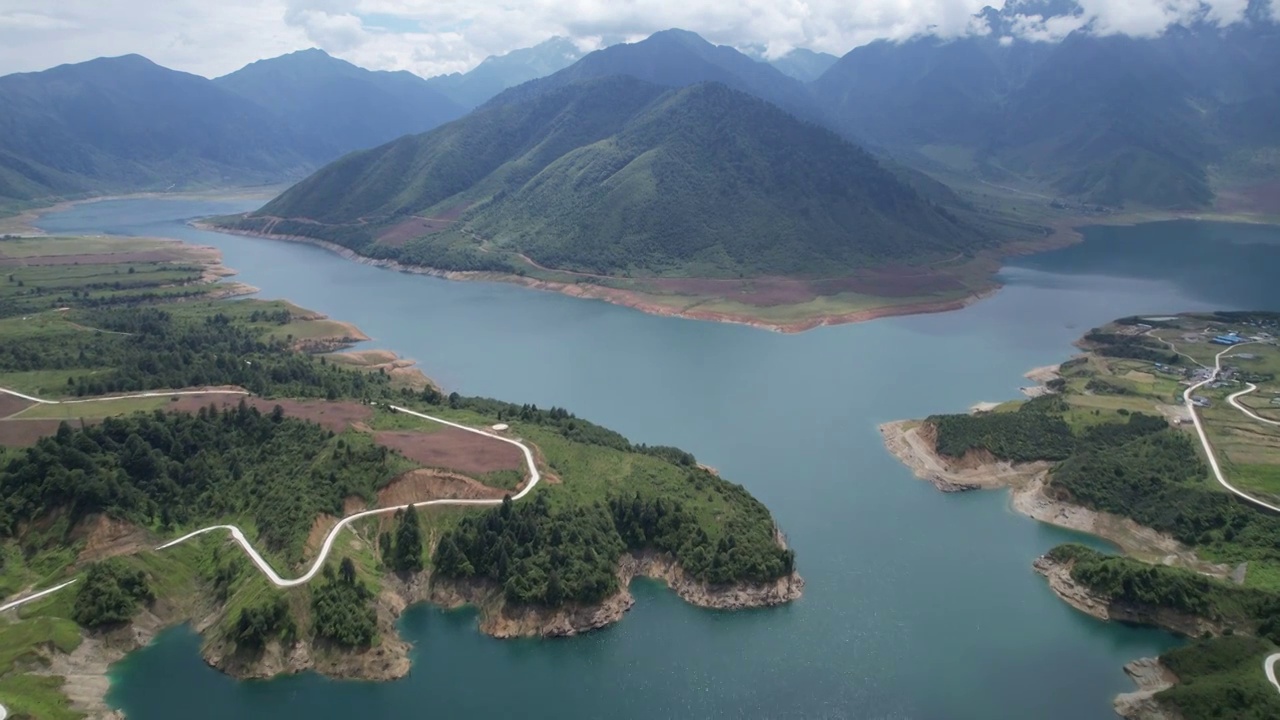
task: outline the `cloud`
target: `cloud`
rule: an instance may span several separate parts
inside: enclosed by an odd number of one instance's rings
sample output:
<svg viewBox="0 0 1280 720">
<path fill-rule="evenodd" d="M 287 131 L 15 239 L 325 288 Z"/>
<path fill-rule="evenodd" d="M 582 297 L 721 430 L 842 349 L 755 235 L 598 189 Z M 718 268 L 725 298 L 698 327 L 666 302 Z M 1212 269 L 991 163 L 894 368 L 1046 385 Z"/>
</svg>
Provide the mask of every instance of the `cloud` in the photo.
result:
<svg viewBox="0 0 1280 720">
<path fill-rule="evenodd" d="M 1175 25 L 1202 21 L 1223 26 L 1242 21 L 1249 0 L 1079 0 L 1075 13 L 1055 13 L 1047 9 L 1062 5 L 1054 0 L 655 0 L 165 0 L 152 0 L 4 0 L 0 15 L 0 73 L 39 69 L 98 56 L 140 53 L 163 65 L 210 76 L 226 73 L 257 59 L 315 46 L 368 68 L 409 70 L 425 76 L 471 69 L 487 56 L 534 45 L 554 35 L 569 36 L 584 49 L 624 39 L 634 40 L 673 26 L 693 30 L 715 43 L 760 49 L 766 57 L 779 57 L 797 46 L 838 54 L 876 39 L 902 40 L 926 34 L 947 38 L 992 32 L 985 21 L 974 17 L 986 6 L 1005 7 L 1012 31 L 1001 35 L 1049 43 L 1074 31 L 1151 37 Z M 1280 0 L 1271 0 L 1271 11 L 1280 21 Z"/>
</svg>

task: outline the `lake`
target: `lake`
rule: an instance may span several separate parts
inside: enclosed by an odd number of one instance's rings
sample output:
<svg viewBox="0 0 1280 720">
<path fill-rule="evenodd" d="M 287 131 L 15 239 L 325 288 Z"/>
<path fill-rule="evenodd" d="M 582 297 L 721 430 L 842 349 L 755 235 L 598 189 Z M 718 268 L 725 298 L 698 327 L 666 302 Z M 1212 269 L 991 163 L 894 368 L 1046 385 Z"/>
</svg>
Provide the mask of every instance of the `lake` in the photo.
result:
<svg viewBox="0 0 1280 720">
<path fill-rule="evenodd" d="M 765 502 L 787 534 L 808 585 L 803 598 L 790 606 L 734 614 L 696 609 L 652 582 L 636 582 L 637 605 L 620 624 L 572 639 L 497 641 L 478 633 L 474 613 L 419 606 L 404 614 L 401 632 L 415 645 L 412 675 L 392 683 L 335 682 L 310 674 L 264 682 L 237 682 L 207 667 L 198 656 L 199 638 L 187 628 L 174 629 L 115 667 L 110 701 L 136 719 L 405 717 L 650 718 L 1112 718 L 1111 698 L 1133 688 L 1121 668 L 1126 661 L 1159 653 L 1178 642 L 1166 632 L 1101 623 L 1060 603 L 1030 566 L 1040 552 L 1082 536 L 1038 524 L 1008 510 L 1005 492 L 942 495 L 885 452 L 876 427 L 884 421 L 964 410 L 978 401 L 1014 399 L 1028 369 L 1064 360 L 1087 329 L 1126 314 L 1253 307 L 1279 309 L 1280 228 L 1187 222 L 1086 230 L 1083 244 L 1019 260 L 1002 272 L 1003 291 L 960 312 L 881 320 L 786 336 L 748 327 L 649 316 L 629 309 L 496 283 L 459 283 L 356 264 L 311 246 L 209 233 L 184 225 L 186 218 L 242 211 L 257 203 L 151 199 L 88 203 L 42 219 L 44 230 L 172 237 L 218 247 L 243 283 L 360 326 L 379 346 L 416 360 L 447 390 L 565 408 L 641 442 L 684 447 Z"/>
</svg>

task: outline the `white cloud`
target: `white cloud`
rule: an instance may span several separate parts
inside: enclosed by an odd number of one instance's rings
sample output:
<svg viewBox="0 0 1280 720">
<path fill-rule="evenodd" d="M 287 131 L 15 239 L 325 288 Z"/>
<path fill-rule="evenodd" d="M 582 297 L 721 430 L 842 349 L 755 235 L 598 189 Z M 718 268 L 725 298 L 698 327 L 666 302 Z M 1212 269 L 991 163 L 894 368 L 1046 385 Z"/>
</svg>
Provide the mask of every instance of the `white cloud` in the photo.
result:
<svg viewBox="0 0 1280 720">
<path fill-rule="evenodd" d="M 759 49 L 774 58 L 800 46 L 841 55 L 851 48 L 881 38 L 900 40 L 924 34 L 953 37 L 992 31 L 973 16 L 985 6 L 1025 8 L 1025 14 L 1014 23 L 1014 35 L 1027 40 L 1055 41 L 1078 29 L 1101 34 L 1159 35 L 1172 25 L 1202 20 L 1224 26 L 1241 20 L 1249 0 L 1079 0 L 1079 13 L 1046 17 L 1038 0 L 625 0 L 165 0 L 57 0 L 0 0 L 0 73 L 37 69 L 102 56 L 137 52 L 167 66 L 211 76 L 229 72 L 253 60 L 315 45 L 362 66 L 378 69 L 407 69 L 422 75 L 468 70 L 487 56 L 533 45 L 555 35 L 567 35 L 587 49 L 618 38 L 639 39 L 657 30 L 679 27 L 698 32 L 712 42 Z M 1271 0 L 1271 11 L 1280 21 L 1280 0 Z"/>
</svg>

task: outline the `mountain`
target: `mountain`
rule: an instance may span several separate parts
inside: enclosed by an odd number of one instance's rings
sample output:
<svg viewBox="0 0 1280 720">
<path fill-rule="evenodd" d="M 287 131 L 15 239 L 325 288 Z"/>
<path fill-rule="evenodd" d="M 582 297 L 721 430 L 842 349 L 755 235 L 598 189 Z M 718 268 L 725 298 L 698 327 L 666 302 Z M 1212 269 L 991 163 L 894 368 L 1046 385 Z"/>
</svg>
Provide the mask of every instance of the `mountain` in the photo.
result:
<svg viewBox="0 0 1280 720">
<path fill-rule="evenodd" d="M 275 181 L 304 173 L 324 150 L 322 142 L 281 125 L 271 112 L 200 77 L 163 68 L 138 55 L 131 55 L 57 67 L 46 71 L 0 76 L 0 203 L 34 201 L 51 196 L 113 190 L 161 190 L 176 186 L 194 186 Z"/>
<path fill-rule="evenodd" d="M 624 75 L 578 81 L 513 98 L 500 97 L 462 119 L 431 132 L 344 157 L 289 190 L 249 217 L 232 221 L 239 229 L 301 234 L 335 241 L 367 254 L 457 269 L 477 269 L 475 262 L 519 254 L 544 267 L 600 273 L 712 277 L 837 275 L 877 263 L 956 256 L 986 243 L 977 231 L 929 202 L 880 166 L 871 156 L 827 130 L 800 121 L 768 103 L 713 82 L 672 89 Z"/>
<path fill-rule="evenodd" d="M 803 48 L 796 48 L 776 59 L 767 62 L 783 73 L 800 81 L 806 83 L 814 81 L 839 60 L 837 56 L 822 52 L 817 52 Z"/>
<path fill-rule="evenodd" d="M 461 116 L 464 109 L 419 77 L 409 72 L 369 71 L 328 55 L 323 50 L 311 49 L 255 62 L 235 72 L 213 80 L 217 85 L 265 108 L 302 132 L 315 136 L 329 147 L 327 161 L 352 150 L 376 146 L 403 135 L 423 132 Z"/>
<path fill-rule="evenodd" d="M 583 54 L 570 39 L 562 37 L 554 37 L 533 47 L 515 50 L 504 55 L 488 57 L 468 73 L 456 73 L 430 78 L 427 82 L 434 88 L 462 107 L 470 109 L 483 103 L 506 89 L 530 80 L 547 76 L 568 66 L 580 59 Z"/>
<path fill-rule="evenodd" d="M 761 98 L 803 119 L 819 121 L 822 114 L 805 85 L 768 64 L 755 61 L 732 47 L 713 45 L 695 33 L 677 29 L 658 32 L 640 42 L 614 45 L 588 54 L 572 65 L 551 75 L 514 88 L 495 100 L 513 100 L 583 80 L 618 75 L 629 75 L 651 83 L 671 87 L 681 87 L 702 82 L 718 82 L 730 88 Z"/>
<path fill-rule="evenodd" d="M 1016 178 L 1045 186 L 1062 195 L 1114 206 L 1130 204 L 1166 208 L 1197 208 L 1213 201 L 1215 179 L 1231 175 L 1262 175 L 1275 167 L 1258 162 L 1280 147 L 1280 130 L 1274 121 L 1280 100 L 1280 32 L 1256 12 L 1253 20 L 1223 29 L 1203 23 L 1187 27 L 1174 26 L 1158 37 L 1097 36 L 1084 27 L 1058 42 L 1033 42 L 1017 38 L 1017 13 L 1062 14 L 1077 6 L 1069 0 L 1054 0 L 1041 8 L 1009 3 L 1002 12 L 988 8 L 982 16 L 992 33 L 946 41 L 925 36 L 900 43 L 881 41 L 853 49 L 810 86 L 840 132 L 935 168 L 1006 182 Z"/>
</svg>

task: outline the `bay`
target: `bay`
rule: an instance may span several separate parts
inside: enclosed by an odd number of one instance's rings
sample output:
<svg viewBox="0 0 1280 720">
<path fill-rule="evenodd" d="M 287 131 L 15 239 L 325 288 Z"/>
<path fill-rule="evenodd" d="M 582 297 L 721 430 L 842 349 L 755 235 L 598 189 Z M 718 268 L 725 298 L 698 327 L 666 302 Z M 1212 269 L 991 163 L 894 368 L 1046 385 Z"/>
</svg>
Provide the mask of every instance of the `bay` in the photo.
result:
<svg viewBox="0 0 1280 720">
<path fill-rule="evenodd" d="M 1280 232 L 1272 227 L 1201 223 L 1169 223 L 1086 230 L 1083 244 L 1018 260 L 1002 272 L 1003 291 L 960 312 L 889 319 L 786 336 L 746 327 L 649 316 L 624 308 L 496 283 L 453 282 L 352 263 L 316 247 L 204 232 L 183 224 L 187 218 L 242 211 L 255 203 L 147 199 L 84 204 L 42 219 L 45 230 L 173 237 L 218 247 L 244 283 L 359 326 L 380 346 L 414 359 L 447 390 L 566 408 L 641 442 L 682 446 L 766 502 L 787 534 L 807 582 L 805 597 L 786 607 L 737 614 L 690 608 L 658 584 L 636 583 L 637 607 L 617 626 L 587 636 L 555 641 L 496 641 L 476 632 L 474 614 L 420 606 L 405 613 L 401 632 L 415 644 L 413 672 L 401 681 L 379 684 L 328 680 L 312 674 L 263 682 L 237 682 L 203 665 L 193 631 L 175 628 L 115 667 L 110 701 L 137 719 L 163 718 L 527 717 L 1010 718 L 1111 718 L 1111 697 L 1132 688 L 1121 665 L 1177 644 L 1166 632 L 1099 623 L 1059 602 L 1030 567 L 1034 557 L 1064 540 L 1090 540 L 1011 513 L 1004 492 L 944 496 L 914 477 L 882 448 L 877 426 L 884 421 L 964 410 L 978 401 L 1014 398 L 1027 370 L 1067 358 L 1072 341 L 1094 326 L 1124 314 L 1277 306 Z"/>
</svg>

